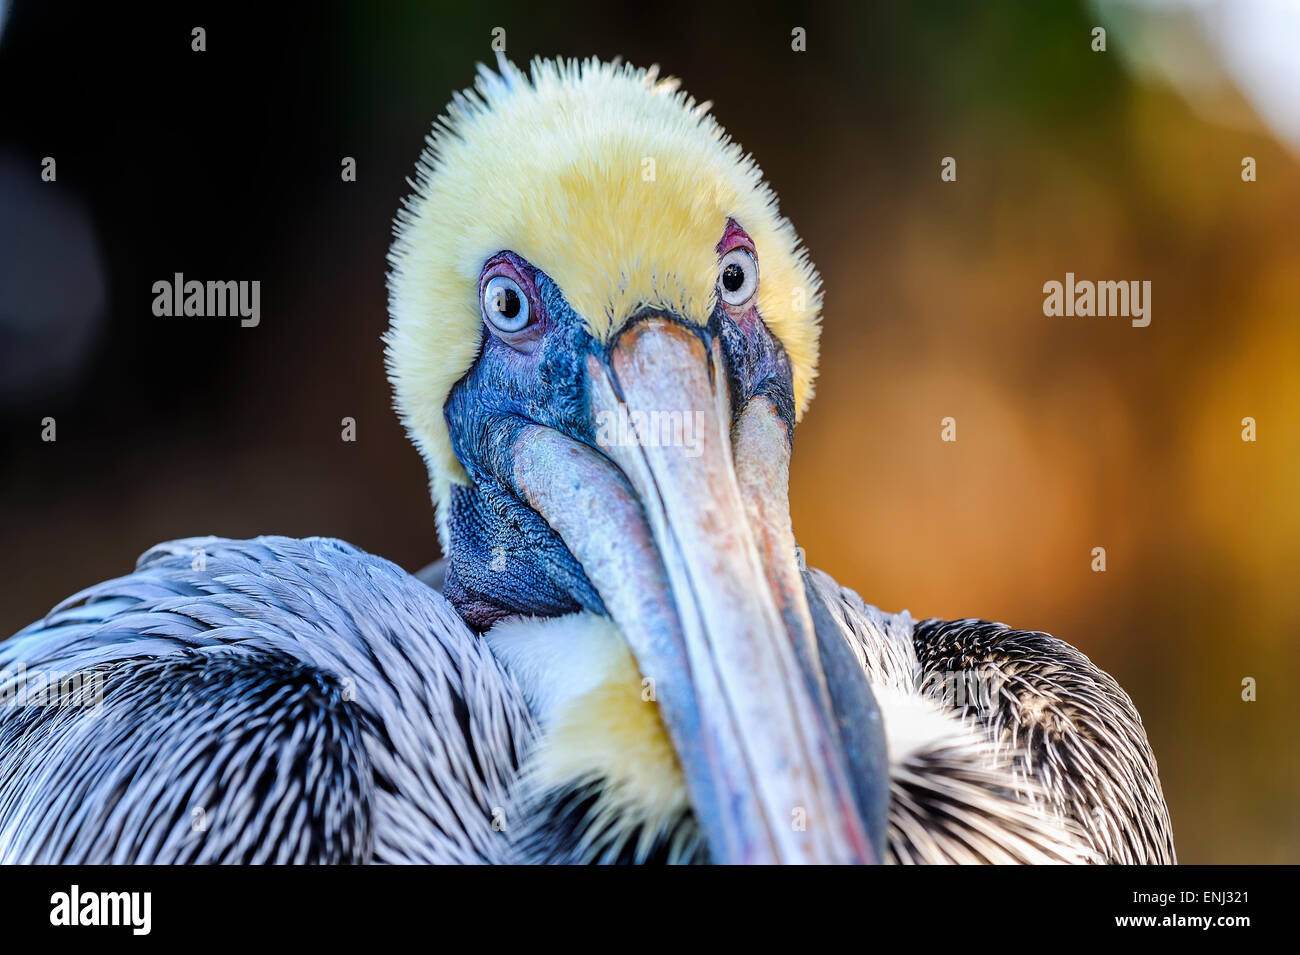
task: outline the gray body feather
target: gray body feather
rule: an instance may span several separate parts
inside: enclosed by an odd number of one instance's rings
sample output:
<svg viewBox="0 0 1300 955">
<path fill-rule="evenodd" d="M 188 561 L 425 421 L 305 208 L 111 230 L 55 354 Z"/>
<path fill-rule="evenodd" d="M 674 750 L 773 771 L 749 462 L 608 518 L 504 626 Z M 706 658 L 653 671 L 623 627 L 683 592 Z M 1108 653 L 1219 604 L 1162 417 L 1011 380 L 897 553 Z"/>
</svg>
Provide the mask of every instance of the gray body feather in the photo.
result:
<svg viewBox="0 0 1300 955">
<path fill-rule="evenodd" d="M 1001 624 L 969 619 L 956 621 L 926 620 L 917 625 L 914 641 L 922 674 L 966 673 L 988 692 L 966 694 L 964 700 L 947 700 L 984 729 L 999 751 L 1011 757 L 1016 774 L 1034 781 L 1055 812 L 1077 824 L 1100 857 L 1108 862 L 1126 864 L 1174 864 L 1176 860 L 1171 824 L 1153 753 L 1137 709 L 1118 683 L 1072 646 L 1043 632 L 1014 630 Z"/>
<path fill-rule="evenodd" d="M 197 538 L 157 546 L 141 557 L 134 574 L 88 588 L 0 646 L 0 862 L 198 862 L 503 862 L 569 858 L 583 835 L 580 792 L 571 807 L 511 806 L 511 785 L 537 730 L 516 683 L 440 594 L 394 565 L 337 540 L 268 537 L 249 541 Z M 923 621 L 881 612 L 819 571 L 807 570 L 805 584 L 819 609 L 818 639 L 842 638 L 877 692 L 922 701 L 949 714 L 954 731 L 891 757 L 886 853 L 893 862 L 1173 862 L 1172 835 L 1154 761 L 1136 709 L 1114 680 L 1061 640 L 978 621 Z M 988 691 L 953 700 L 953 673 Z M 688 814 L 677 834 L 694 846 L 698 841 Z M 511 832 L 534 834 L 516 843 Z"/>
<path fill-rule="evenodd" d="M 194 539 L 157 546 L 141 558 L 135 573 L 79 592 L 0 648 L 0 860 L 30 862 L 151 862 L 214 861 L 497 862 L 510 857 L 508 785 L 534 728 L 517 686 L 444 599 L 394 565 L 335 540 L 268 537 L 249 541 Z"/>
<path fill-rule="evenodd" d="M 1176 861 L 1170 821 L 1151 747 L 1136 708 L 1115 680 L 1069 644 L 1043 633 L 1017 630 L 980 620 L 914 622 L 908 613 L 893 615 L 881 612 L 819 570 L 808 576 L 874 685 L 931 702 L 960 718 L 970 735 L 911 752 L 891 765 L 890 854 L 896 862 L 1003 862 L 1090 861 L 1130 864 L 1170 864 Z"/>
</svg>

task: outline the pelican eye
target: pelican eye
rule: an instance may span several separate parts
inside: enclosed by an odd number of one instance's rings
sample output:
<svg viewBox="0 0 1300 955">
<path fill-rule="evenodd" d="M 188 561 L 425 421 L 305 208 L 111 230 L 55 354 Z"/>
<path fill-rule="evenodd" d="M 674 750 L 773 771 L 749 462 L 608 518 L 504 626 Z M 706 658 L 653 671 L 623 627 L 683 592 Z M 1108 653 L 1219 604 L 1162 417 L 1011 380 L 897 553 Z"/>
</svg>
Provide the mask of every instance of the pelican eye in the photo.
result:
<svg viewBox="0 0 1300 955">
<path fill-rule="evenodd" d="M 509 333 L 523 330 L 530 322 L 530 307 L 527 295 L 514 280 L 504 275 L 495 275 L 484 285 L 482 306 L 484 314 L 489 322 L 500 331 Z"/>
<path fill-rule="evenodd" d="M 740 306 L 746 304 L 753 296 L 756 290 L 758 279 L 758 270 L 757 263 L 752 253 L 747 248 L 735 248 L 722 257 L 719 280 L 719 293 L 723 302 L 732 306 Z"/>
</svg>

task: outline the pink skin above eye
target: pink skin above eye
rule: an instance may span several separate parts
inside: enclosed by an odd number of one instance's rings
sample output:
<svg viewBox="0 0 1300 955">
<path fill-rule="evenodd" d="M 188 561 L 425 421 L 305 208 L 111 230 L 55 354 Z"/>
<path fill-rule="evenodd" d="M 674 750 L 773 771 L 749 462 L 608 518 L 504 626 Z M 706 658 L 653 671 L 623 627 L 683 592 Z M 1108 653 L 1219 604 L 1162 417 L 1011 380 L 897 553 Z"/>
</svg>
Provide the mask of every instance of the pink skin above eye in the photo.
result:
<svg viewBox="0 0 1300 955">
<path fill-rule="evenodd" d="M 728 218 L 723 236 L 716 247 L 720 258 L 736 248 L 745 248 L 757 257 L 755 248 L 752 240 L 744 229 L 733 219 Z"/>
</svg>

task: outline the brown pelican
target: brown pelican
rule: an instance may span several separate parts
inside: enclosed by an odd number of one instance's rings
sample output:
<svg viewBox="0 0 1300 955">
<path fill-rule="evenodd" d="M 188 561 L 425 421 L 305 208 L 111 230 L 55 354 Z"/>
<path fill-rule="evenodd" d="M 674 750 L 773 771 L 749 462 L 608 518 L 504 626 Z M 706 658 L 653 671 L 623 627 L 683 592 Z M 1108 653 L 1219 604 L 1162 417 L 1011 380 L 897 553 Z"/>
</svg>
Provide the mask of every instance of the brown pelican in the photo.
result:
<svg viewBox="0 0 1300 955">
<path fill-rule="evenodd" d="M 0 795 L 0 859 L 24 861 L 1173 862 L 1175 848 L 1153 757 L 1135 707 L 1114 680 L 1061 640 L 980 621 L 922 621 L 877 610 L 805 563 L 792 531 L 786 495 L 792 431 L 813 395 L 820 302 L 819 278 L 755 164 L 675 82 L 626 65 L 537 60 L 528 75 L 503 60 L 454 101 L 431 135 L 392 247 L 387 357 L 399 412 L 428 467 L 446 564 L 435 573 L 441 593 L 389 563 L 334 540 L 194 538 L 153 548 L 130 575 L 82 591 L 1 646 Z"/>
</svg>

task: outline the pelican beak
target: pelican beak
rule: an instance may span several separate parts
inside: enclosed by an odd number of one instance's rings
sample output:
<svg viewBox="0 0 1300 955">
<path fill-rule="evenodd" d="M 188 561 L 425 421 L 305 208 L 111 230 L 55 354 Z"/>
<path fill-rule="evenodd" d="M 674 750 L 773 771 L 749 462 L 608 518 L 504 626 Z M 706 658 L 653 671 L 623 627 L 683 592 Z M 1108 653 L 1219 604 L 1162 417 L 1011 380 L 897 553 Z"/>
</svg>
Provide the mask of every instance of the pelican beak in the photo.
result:
<svg viewBox="0 0 1300 955">
<path fill-rule="evenodd" d="M 789 430 L 767 397 L 755 398 L 733 415 L 726 371 L 717 341 L 667 316 L 634 321 L 601 355 L 588 358 L 586 385 L 597 449 L 542 427 L 529 428 L 514 441 L 514 478 L 519 491 L 565 540 L 628 641 L 677 751 L 694 809 L 716 863 L 872 863 L 880 859 L 853 774 L 862 763 L 845 750 L 801 576 L 788 509 Z"/>
</svg>

